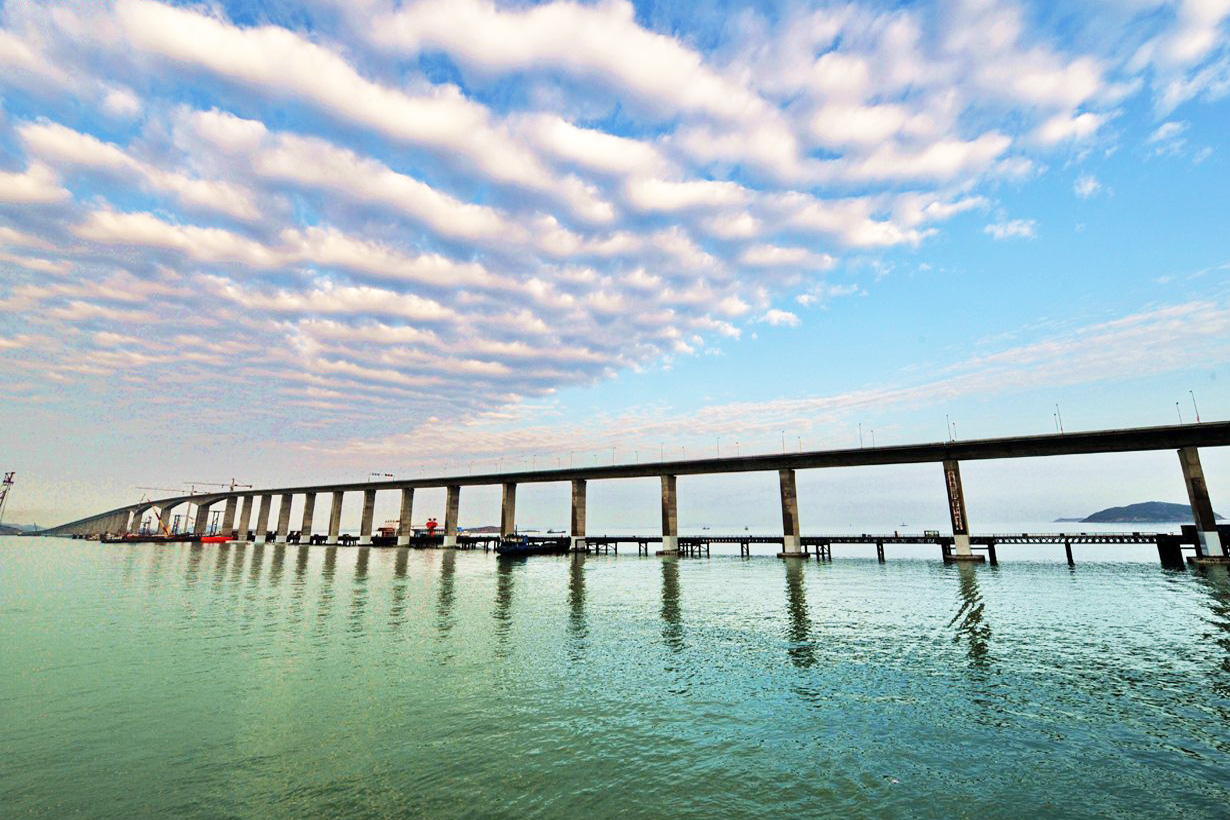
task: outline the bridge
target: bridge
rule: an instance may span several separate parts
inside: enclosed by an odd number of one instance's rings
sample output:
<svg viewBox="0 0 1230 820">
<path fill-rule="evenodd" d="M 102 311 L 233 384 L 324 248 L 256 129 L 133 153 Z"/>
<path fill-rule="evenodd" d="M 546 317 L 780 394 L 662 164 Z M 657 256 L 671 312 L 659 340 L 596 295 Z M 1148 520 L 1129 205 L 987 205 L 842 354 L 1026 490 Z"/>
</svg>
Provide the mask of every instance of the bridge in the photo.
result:
<svg viewBox="0 0 1230 820">
<path fill-rule="evenodd" d="M 922 463 L 939 463 L 948 500 L 951 535 L 905 536 L 939 544 L 947 561 L 984 561 L 987 557 L 976 549 L 1006 542 L 1009 536 L 984 536 L 971 533 L 960 472 L 961 461 L 1168 450 L 1176 450 L 1196 524 L 1186 541 L 1195 548 L 1197 560 L 1213 563 L 1229 562 L 1226 539 L 1217 527 L 1200 461 L 1199 448 L 1230 446 L 1230 421 L 1204 423 L 775 454 L 421 478 L 222 491 L 177 496 L 124 506 L 45 530 L 43 534 L 94 537 L 139 531 L 145 515 L 156 508 L 161 520 L 169 521 L 175 509 L 195 507 L 194 533 L 204 534 L 212 507 L 222 506 L 220 532 L 242 542 L 256 535 L 285 543 L 291 530 L 290 516 L 294 496 L 304 497 L 299 536 L 305 543 L 340 544 L 340 519 L 347 494 L 362 494 L 361 524 L 357 544 L 372 545 L 375 502 L 379 492 L 400 492 L 400 514 L 395 544 L 409 545 L 416 536 L 410 524 L 415 489 L 444 488 L 447 494 L 441 547 L 461 547 L 457 523 L 462 487 L 501 485 L 501 535 L 515 533 L 516 490 L 519 484 L 562 483 L 571 484 L 570 544 L 577 551 L 610 547 L 610 537 L 586 538 L 586 499 L 587 481 L 656 477 L 661 480 L 661 536 L 628 538 L 647 552 L 649 542 L 660 543 L 659 555 L 688 554 L 697 550 L 697 537 L 679 537 L 677 514 L 677 476 L 772 471 L 779 473 L 783 534 L 770 540 L 781 545 L 781 558 L 807 557 L 811 549 L 847 541 L 854 536 L 802 536 L 796 486 L 796 470 Z M 313 536 L 317 496 L 331 496 L 327 534 Z M 901 536 L 869 535 L 862 543 L 890 544 Z M 274 497 L 280 498 L 276 528 L 269 529 Z M 1050 539 L 1067 540 L 1068 548 L 1078 536 L 1050 535 Z M 1023 534 L 1011 537 L 1026 539 L 1045 537 Z M 255 531 L 251 526 L 253 510 L 257 507 Z M 1178 537 L 1150 533 L 1154 539 Z"/>
</svg>

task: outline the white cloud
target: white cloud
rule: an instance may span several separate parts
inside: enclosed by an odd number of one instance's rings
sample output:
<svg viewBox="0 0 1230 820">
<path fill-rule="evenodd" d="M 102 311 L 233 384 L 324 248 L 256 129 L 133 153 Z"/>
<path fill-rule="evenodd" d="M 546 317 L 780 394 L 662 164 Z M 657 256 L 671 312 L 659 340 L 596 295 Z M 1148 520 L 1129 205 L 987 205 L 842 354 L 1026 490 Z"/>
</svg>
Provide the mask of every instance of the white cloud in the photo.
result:
<svg viewBox="0 0 1230 820">
<path fill-rule="evenodd" d="M 54 123 L 43 122 L 36 124 L 27 123 L 16 128 L 27 150 L 50 164 L 66 167 L 90 168 L 135 176 L 148 189 L 172 195 L 184 206 L 209 210 L 250 221 L 261 216 L 253 191 L 229 181 L 197 179 L 135 158 L 117 146 Z"/>
<path fill-rule="evenodd" d="M 142 106 L 141 100 L 131 89 L 120 87 L 112 87 L 106 91 L 101 104 L 102 110 L 113 117 L 125 119 L 135 117 L 140 113 Z"/>
<path fill-rule="evenodd" d="M 843 284 L 832 284 L 821 282 L 815 285 L 806 292 L 795 297 L 795 301 L 805 307 L 824 307 L 832 300 L 846 296 L 859 295 L 865 296 L 866 292 L 859 286 L 853 283 Z"/>
<path fill-rule="evenodd" d="M 742 84 L 723 77 L 706 64 L 702 56 L 670 37 L 652 32 L 638 25 L 633 5 L 623 0 L 606 0 L 593 6 L 560 0 L 525 9 L 503 9 L 483 0 L 423 0 L 373 22 L 369 29 L 372 39 L 381 46 L 407 54 L 440 49 L 470 67 L 493 73 L 555 67 L 607 82 L 619 92 L 663 112 L 692 111 L 741 122 L 770 113 L 767 105 Z"/>
<path fill-rule="evenodd" d="M 630 205 L 642 211 L 673 212 L 690 209 L 713 209 L 732 206 L 741 206 L 748 201 L 748 192 L 735 182 L 706 180 L 672 181 L 654 178 L 632 178 L 625 185 L 625 195 Z"/>
<path fill-rule="evenodd" d="M 1182 154 L 1186 146 L 1186 139 L 1185 134 L 1189 128 L 1189 123 L 1185 121 L 1167 121 L 1154 130 L 1146 139 L 1146 145 L 1152 146 L 1153 154 L 1158 156 Z"/>
<path fill-rule="evenodd" d="M 1035 133 L 1035 137 L 1044 144 L 1051 145 L 1067 140 L 1081 141 L 1092 137 L 1106 120 L 1103 116 L 1086 112 L 1081 114 L 1071 115 L 1064 113 L 1055 116 L 1040 125 Z"/>
<path fill-rule="evenodd" d="M 52 169 L 42 162 L 32 162 L 24 172 L 0 172 L 0 202 L 23 204 L 46 204 L 64 201 L 70 197 L 69 191 L 60 185 L 58 177 Z"/>
<path fill-rule="evenodd" d="M 1102 189 L 1102 185 L 1098 179 L 1092 175 L 1088 174 L 1083 174 L 1076 179 L 1073 188 L 1075 194 L 1082 199 L 1087 199 L 1097 195 Z"/>
<path fill-rule="evenodd" d="M 114 15 L 128 45 L 182 64 L 203 68 L 231 81 L 278 96 L 301 99 L 332 115 L 375 129 L 389 137 L 437 150 L 442 158 L 456 157 L 493 180 L 549 193 L 568 205 L 576 215 L 593 220 L 605 220 L 609 207 L 577 180 L 555 177 L 544 163 L 491 117 L 489 109 L 464 97 L 456 86 L 433 86 L 428 93 L 413 95 L 366 79 L 338 54 L 286 29 L 273 26 L 242 28 L 206 15 L 145 0 L 132 0 L 115 6 Z"/>
<path fill-rule="evenodd" d="M 746 247 L 739 257 L 741 264 L 757 267 L 783 267 L 817 269 L 829 269 L 835 264 L 835 258 L 826 254 L 818 254 L 806 248 L 763 244 Z"/>
<path fill-rule="evenodd" d="M 775 326 L 797 327 L 800 323 L 798 316 L 790 312 L 777 309 L 770 309 L 763 314 L 757 321 L 769 324 Z"/>
<path fill-rule="evenodd" d="M 989 224 L 984 227 L 984 232 L 996 240 L 1015 239 L 1032 239 L 1036 237 L 1036 224 L 1035 220 L 1018 219 Z"/>
</svg>

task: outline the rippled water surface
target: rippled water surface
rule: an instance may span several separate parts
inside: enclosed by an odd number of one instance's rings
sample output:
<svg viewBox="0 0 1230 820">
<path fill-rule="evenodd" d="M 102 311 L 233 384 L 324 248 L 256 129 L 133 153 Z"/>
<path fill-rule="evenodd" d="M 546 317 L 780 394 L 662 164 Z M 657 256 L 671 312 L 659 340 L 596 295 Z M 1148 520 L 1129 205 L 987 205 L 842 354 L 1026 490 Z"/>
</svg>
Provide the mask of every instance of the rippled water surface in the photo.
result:
<svg viewBox="0 0 1230 820">
<path fill-rule="evenodd" d="M 506 562 L 481 552 L 277 546 L 115 546 L 68 540 L 6 538 L 0 546 L 0 815 L 16 818 L 430 817 L 435 818 L 730 818 L 735 817 L 1226 818 L 1230 796 L 1230 583 L 1224 570 L 1167 572 L 1150 563 L 1008 563 L 996 568 L 947 566 L 927 560 L 786 562 L 771 558 L 545 557 Z"/>
</svg>

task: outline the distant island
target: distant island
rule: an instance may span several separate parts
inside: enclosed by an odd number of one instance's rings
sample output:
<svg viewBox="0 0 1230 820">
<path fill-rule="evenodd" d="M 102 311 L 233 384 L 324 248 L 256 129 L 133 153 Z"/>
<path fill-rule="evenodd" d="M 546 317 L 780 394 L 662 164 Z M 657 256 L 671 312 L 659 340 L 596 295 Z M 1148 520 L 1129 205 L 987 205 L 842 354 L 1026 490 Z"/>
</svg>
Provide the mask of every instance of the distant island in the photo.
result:
<svg viewBox="0 0 1230 820">
<path fill-rule="evenodd" d="M 1151 501 L 1104 509 L 1083 518 L 1057 518 L 1054 522 L 1105 523 L 1190 523 L 1194 520 L 1191 508 L 1188 504 Z M 1222 516 L 1216 515 L 1217 520 L 1225 520 Z"/>
</svg>

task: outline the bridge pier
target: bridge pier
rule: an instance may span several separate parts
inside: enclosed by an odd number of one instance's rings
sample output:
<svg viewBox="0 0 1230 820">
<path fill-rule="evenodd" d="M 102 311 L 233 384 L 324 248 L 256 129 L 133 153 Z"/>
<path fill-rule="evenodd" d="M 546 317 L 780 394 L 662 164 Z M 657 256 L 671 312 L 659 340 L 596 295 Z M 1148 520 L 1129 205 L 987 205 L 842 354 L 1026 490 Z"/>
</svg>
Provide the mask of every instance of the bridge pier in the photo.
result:
<svg viewBox="0 0 1230 820">
<path fill-rule="evenodd" d="M 234 524 L 238 502 L 238 496 L 229 496 L 226 501 L 221 527 L 221 533 L 230 536 L 234 528 Z"/>
<path fill-rule="evenodd" d="M 256 543 L 264 543 L 267 539 L 272 503 L 272 494 L 265 493 L 260 496 L 260 503 L 257 520 Z"/>
<path fill-rule="evenodd" d="M 254 496 L 246 494 L 243 498 L 236 537 L 236 541 L 247 542 L 250 531 L 251 519 Z"/>
<path fill-rule="evenodd" d="M 313 524 L 315 503 L 316 499 L 316 491 L 304 493 L 304 504 L 301 522 L 300 537 L 300 543 L 310 544 Z"/>
<path fill-rule="evenodd" d="M 193 529 L 194 534 L 201 535 L 205 534 L 208 523 L 209 512 L 212 505 L 212 501 L 207 503 L 198 503 L 197 508 L 196 517 Z"/>
<path fill-rule="evenodd" d="M 289 493 L 282 493 L 281 499 L 276 534 L 274 543 L 285 544 L 289 531 L 289 525 L 293 500 L 293 495 Z"/>
<path fill-rule="evenodd" d="M 172 514 L 174 507 L 168 503 L 158 508 L 157 519 L 158 517 L 158 533 L 170 533 L 172 530 L 174 519 Z"/>
<path fill-rule="evenodd" d="M 945 561 L 981 562 L 985 561 L 985 556 L 973 554 L 970 543 L 970 536 L 958 461 L 954 459 L 944 459 L 943 464 L 953 538 L 954 552 L 945 552 Z"/>
<path fill-rule="evenodd" d="M 586 479 L 574 479 L 572 483 L 571 504 L 571 547 L 573 551 L 583 552 L 587 551 L 586 533 L 586 518 L 587 484 Z"/>
<path fill-rule="evenodd" d="M 517 486 L 515 482 L 504 482 L 502 486 L 502 497 L 501 510 L 500 533 L 502 538 L 514 535 L 516 530 L 515 519 L 516 494 Z"/>
<path fill-rule="evenodd" d="M 442 547 L 455 548 L 457 543 L 460 485 L 448 485 L 446 491 L 446 498 L 445 521 Z"/>
<path fill-rule="evenodd" d="M 677 494 L 677 475 L 661 475 L 661 482 L 662 549 L 657 553 L 661 555 L 678 555 Z"/>
<path fill-rule="evenodd" d="M 779 470 L 779 479 L 783 525 L 783 551 L 777 556 L 781 558 L 794 557 L 807 558 L 807 553 L 802 550 L 801 541 L 801 532 L 798 509 L 796 477 L 795 470 L 787 468 Z"/>
<path fill-rule="evenodd" d="M 400 515 L 399 513 L 397 542 L 398 546 L 405 546 L 409 544 L 413 534 L 412 516 L 414 488 L 403 488 L 401 494 Z"/>
<path fill-rule="evenodd" d="M 360 533 L 358 543 L 361 546 L 366 546 L 371 544 L 371 537 L 373 526 L 376 493 L 376 489 L 368 489 L 364 491 L 364 499 L 361 518 Z"/>
<path fill-rule="evenodd" d="M 333 504 L 329 508 L 329 536 L 325 543 L 332 547 L 337 544 L 337 536 L 342 530 L 342 499 L 346 494 L 339 490 L 333 490 Z"/>
<path fill-rule="evenodd" d="M 1197 532 L 1198 562 L 1215 563 L 1230 563 L 1230 556 L 1227 552 L 1227 545 L 1222 543 L 1217 526 L 1198 452 L 1197 447 L 1184 447 L 1177 450 L 1181 465 Z"/>
</svg>

